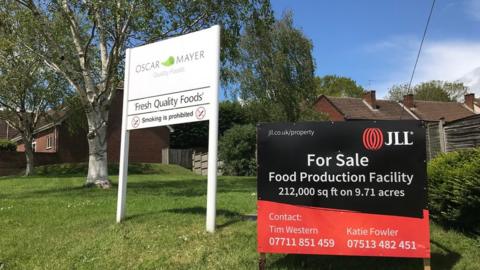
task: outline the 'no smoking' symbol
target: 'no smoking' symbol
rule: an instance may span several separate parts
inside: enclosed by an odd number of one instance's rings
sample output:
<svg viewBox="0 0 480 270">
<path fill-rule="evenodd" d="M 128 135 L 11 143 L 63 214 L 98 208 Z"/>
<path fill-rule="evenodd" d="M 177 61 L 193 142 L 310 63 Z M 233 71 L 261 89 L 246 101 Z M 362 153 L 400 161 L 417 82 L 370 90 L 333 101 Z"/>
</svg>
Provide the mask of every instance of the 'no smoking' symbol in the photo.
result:
<svg viewBox="0 0 480 270">
<path fill-rule="evenodd" d="M 196 118 L 200 120 L 204 118 L 206 114 L 206 109 L 204 107 L 201 107 L 197 108 L 195 113 L 196 117 Z"/>
<path fill-rule="evenodd" d="M 140 125 L 140 121 L 139 117 L 133 117 L 131 123 L 133 128 L 136 128 Z"/>
</svg>

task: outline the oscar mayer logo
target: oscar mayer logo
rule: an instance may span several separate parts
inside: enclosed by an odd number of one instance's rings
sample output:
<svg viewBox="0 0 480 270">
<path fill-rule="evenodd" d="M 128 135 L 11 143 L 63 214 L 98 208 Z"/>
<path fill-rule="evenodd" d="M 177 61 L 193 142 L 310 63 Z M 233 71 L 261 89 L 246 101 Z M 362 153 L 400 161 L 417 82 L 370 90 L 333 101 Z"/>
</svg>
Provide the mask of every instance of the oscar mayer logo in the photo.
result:
<svg viewBox="0 0 480 270">
<path fill-rule="evenodd" d="M 135 70 L 136 73 L 146 72 L 153 71 L 161 70 L 162 66 L 167 68 L 172 66 L 175 64 L 186 64 L 190 62 L 193 62 L 205 59 L 206 54 L 204 50 L 196 50 L 198 51 L 193 51 L 181 54 L 175 56 L 171 55 L 166 58 L 165 60 L 158 58 L 154 60 L 143 63 L 136 65 Z"/>
<path fill-rule="evenodd" d="M 413 131 L 387 131 L 387 141 L 384 141 L 384 135 L 383 131 L 379 128 L 366 128 L 363 132 L 362 137 L 362 141 L 365 149 L 375 151 L 380 149 L 384 146 L 404 146 L 413 145 L 413 140 L 412 142 L 411 136 L 413 135 Z"/>
</svg>

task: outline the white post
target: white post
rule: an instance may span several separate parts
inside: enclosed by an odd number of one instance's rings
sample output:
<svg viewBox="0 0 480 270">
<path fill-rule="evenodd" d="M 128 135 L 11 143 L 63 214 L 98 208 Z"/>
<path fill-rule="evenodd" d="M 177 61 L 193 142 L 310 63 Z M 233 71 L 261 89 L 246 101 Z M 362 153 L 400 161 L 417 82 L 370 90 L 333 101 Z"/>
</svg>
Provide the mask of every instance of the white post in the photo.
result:
<svg viewBox="0 0 480 270">
<path fill-rule="evenodd" d="M 207 200 L 206 223 L 206 231 L 213 233 L 215 230 L 216 208 L 217 173 L 217 157 L 218 135 L 218 122 L 219 104 L 218 100 L 219 84 L 219 76 L 220 60 L 218 56 L 215 71 L 215 78 L 212 87 L 212 93 L 211 116 L 209 120 L 209 131 L 208 154 L 208 169 Z M 219 38 L 220 36 L 220 26 L 217 25 L 212 27 L 216 32 Z M 217 41 L 215 50 L 217 50 L 220 54 L 220 45 Z"/>
<path fill-rule="evenodd" d="M 116 218 L 117 224 L 121 222 L 125 215 L 126 191 L 127 186 L 128 170 L 129 137 L 129 130 L 127 130 L 128 99 L 129 82 L 130 58 L 130 49 L 127 49 L 126 54 L 125 77 L 124 84 L 123 107 L 122 117 L 121 138 L 121 148 L 120 153 L 119 174 L 118 186 L 117 209 Z"/>
</svg>

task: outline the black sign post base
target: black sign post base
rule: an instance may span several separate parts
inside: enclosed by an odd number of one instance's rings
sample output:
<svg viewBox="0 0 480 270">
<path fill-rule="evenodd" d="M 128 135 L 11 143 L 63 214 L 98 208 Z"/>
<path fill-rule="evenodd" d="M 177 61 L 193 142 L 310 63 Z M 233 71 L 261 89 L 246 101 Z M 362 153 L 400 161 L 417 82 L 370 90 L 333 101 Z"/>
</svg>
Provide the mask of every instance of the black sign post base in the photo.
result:
<svg viewBox="0 0 480 270">
<path fill-rule="evenodd" d="M 431 270 L 430 259 L 431 258 L 425 258 L 424 260 L 423 258 L 424 270 Z"/>
<path fill-rule="evenodd" d="M 266 254 L 264 253 L 260 253 L 259 256 L 259 270 L 265 270 L 266 268 Z"/>
</svg>

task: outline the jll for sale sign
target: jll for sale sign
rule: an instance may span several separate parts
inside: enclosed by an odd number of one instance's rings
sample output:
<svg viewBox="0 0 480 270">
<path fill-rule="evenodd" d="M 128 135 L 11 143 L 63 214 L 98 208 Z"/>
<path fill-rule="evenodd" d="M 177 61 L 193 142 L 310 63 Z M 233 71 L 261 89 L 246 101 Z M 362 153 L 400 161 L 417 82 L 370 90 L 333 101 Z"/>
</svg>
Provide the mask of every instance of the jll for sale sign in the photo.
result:
<svg viewBox="0 0 480 270">
<path fill-rule="evenodd" d="M 285 123 L 262 124 L 258 126 L 258 251 L 264 253 L 290 253 L 404 257 L 430 258 L 429 222 L 427 206 L 425 135 L 423 123 L 419 121 L 360 121 L 356 122 Z"/>
</svg>

